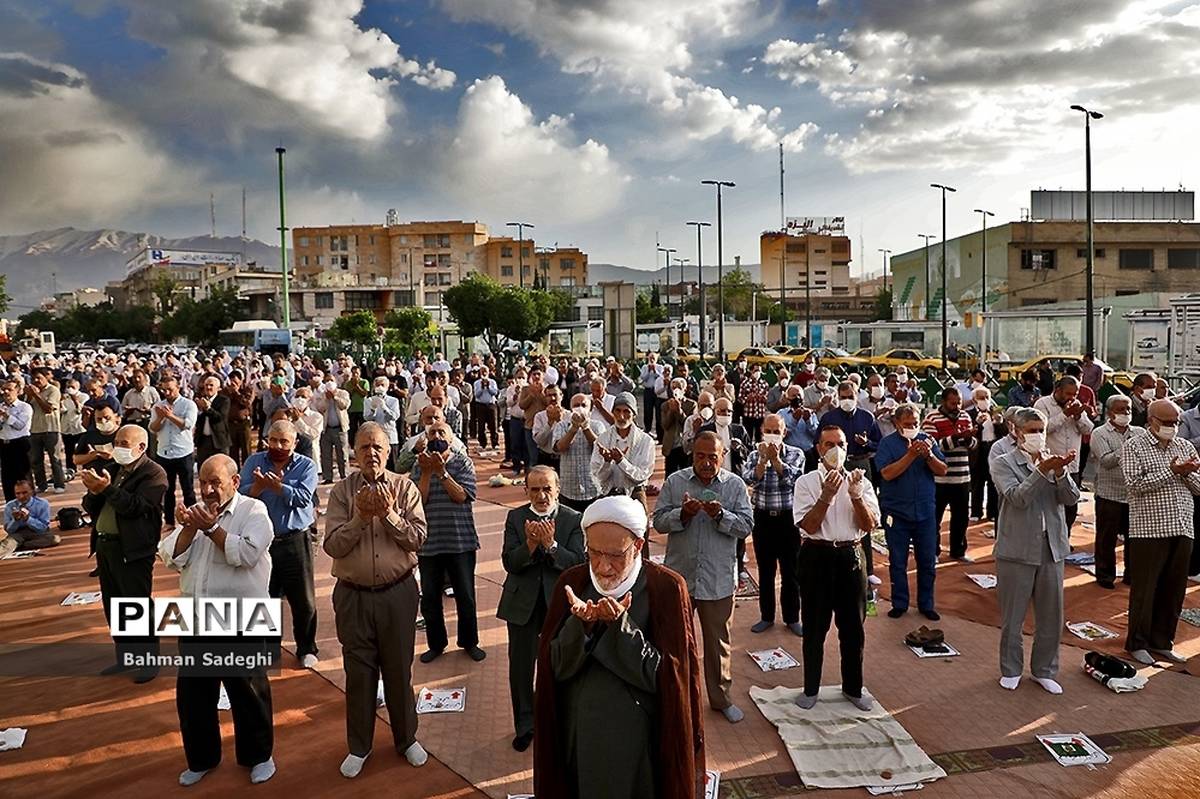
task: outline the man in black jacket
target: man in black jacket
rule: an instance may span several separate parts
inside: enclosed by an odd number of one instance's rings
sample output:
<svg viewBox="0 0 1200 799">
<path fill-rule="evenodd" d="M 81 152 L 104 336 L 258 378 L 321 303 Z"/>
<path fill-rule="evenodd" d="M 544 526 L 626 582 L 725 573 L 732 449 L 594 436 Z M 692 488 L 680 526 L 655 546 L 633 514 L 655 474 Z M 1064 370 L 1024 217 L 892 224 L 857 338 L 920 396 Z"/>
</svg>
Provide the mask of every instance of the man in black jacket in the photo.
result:
<svg viewBox="0 0 1200 799">
<path fill-rule="evenodd" d="M 559 476 L 551 467 L 538 466 L 531 469 L 526 481 L 527 504 L 508 512 L 501 560 L 507 573 L 497 613 L 497 617 L 507 622 L 508 632 L 509 678 L 516 736 L 511 744 L 518 751 L 525 751 L 532 741 L 534 726 L 534 668 L 538 654 L 539 638 L 553 590 L 559 577 L 565 569 L 584 562 L 585 556 L 580 513 L 559 503 Z"/>
<path fill-rule="evenodd" d="M 150 597 L 152 592 L 152 575 L 162 527 L 162 505 L 167 480 L 165 471 L 146 454 L 148 438 L 146 430 L 136 425 L 125 425 L 118 430 L 113 442 L 112 461 L 118 466 L 114 472 L 89 468 L 80 470 L 81 478 L 88 491 L 81 502 L 93 521 L 101 592 L 106 621 L 110 615 L 110 598 Z M 157 652 L 157 642 L 153 639 L 124 638 L 116 647 L 116 662 L 102 670 L 101 675 L 115 674 L 131 668 L 124 663 L 128 656 Z M 133 680 L 139 684 L 157 676 L 158 668 L 139 668 Z"/>
<path fill-rule="evenodd" d="M 196 453 L 196 463 L 201 464 L 213 454 L 229 454 L 231 442 L 228 420 L 230 408 L 230 398 L 220 392 L 220 380 L 214 375 L 208 375 L 201 380 L 194 400 L 197 406 L 198 413 L 194 434 Z"/>
</svg>

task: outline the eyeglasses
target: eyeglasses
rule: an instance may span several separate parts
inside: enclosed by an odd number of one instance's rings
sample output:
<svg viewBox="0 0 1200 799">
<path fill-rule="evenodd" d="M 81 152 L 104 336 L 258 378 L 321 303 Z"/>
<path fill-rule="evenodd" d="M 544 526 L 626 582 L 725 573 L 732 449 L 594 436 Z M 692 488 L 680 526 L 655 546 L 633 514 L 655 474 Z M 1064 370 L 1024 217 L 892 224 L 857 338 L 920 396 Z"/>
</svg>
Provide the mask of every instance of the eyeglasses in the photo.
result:
<svg viewBox="0 0 1200 799">
<path fill-rule="evenodd" d="M 636 540 L 619 553 L 610 553 L 597 550 L 587 547 L 587 555 L 590 561 L 595 562 L 606 561 L 610 563 L 618 564 L 622 562 L 630 551 L 636 544 Z"/>
</svg>

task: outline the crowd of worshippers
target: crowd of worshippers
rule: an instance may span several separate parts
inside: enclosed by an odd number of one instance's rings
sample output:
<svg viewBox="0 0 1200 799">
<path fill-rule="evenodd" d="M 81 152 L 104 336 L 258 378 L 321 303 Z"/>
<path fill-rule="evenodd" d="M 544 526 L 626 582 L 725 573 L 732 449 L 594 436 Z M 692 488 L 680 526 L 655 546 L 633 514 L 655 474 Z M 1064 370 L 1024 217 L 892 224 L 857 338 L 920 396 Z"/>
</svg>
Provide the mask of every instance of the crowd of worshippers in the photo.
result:
<svg viewBox="0 0 1200 799">
<path fill-rule="evenodd" d="M 281 597 L 290 606 L 296 657 L 308 669 L 318 662 L 314 548 L 332 557 L 334 618 L 346 675 L 347 753 L 340 773 L 355 778 L 372 752 L 379 682 L 397 750 L 413 765 L 423 765 L 412 679 L 418 612 L 424 621 L 423 664 L 441 657 L 450 645 L 442 594 L 449 587 L 457 610 L 455 645 L 473 661 L 483 661 L 475 606 L 477 458 L 492 456 L 523 480 L 527 503 L 507 513 L 502 554 L 506 576 L 497 614 L 506 624 L 515 750 L 534 748 L 535 792 L 547 796 L 696 796 L 704 774 L 702 687 L 710 708 L 735 725 L 744 718 L 732 684 L 731 633 L 735 596 L 749 584 L 744 543 L 751 538 L 757 567 L 759 634 L 781 621 L 803 644 L 803 708 L 814 707 L 821 683 L 824 642 L 832 623 L 839 629 L 841 692 L 861 710 L 872 708 L 863 677 L 864 617 L 874 589 L 872 534 L 881 528 L 888 555 L 892 620 L 909 611 L 908 557 L 915 556 L 918 613 L 936 622 L 935 567 L 941 553 L 940 526 L 949 510 L 948 558 L 969 564 L 967 527 L 986 520 L 980 534 L 995 540 L 1001 686 L 1015 690 L 1025 669 L 1021 626 L 1031 603 L 1036 626 L 1029 669 L 1034 682 L 1054 694 L 1063 617 L 1063 570 L 1086 467 L 1096 500 L 1096 582 L 1115 591 L 1119 539 L 1130 603 L 1126 648 L 1139 663 L 1180 662 L 1173 644 L 1187 579 L 1200 571 L 1192 541 L 1200 502 L 1200 409 L 1180 410 L 1153 373 L 1097 402 L 1106 375 L 1090 358 L 1059 378 L 1030 370 L 997 406 L 982 370 L 926 398 L 911 372 L 834 377 L 813 359 L 765 378 L 758 364 L 714 365 L 704 380 L 653 355 L 629 372 L 617 359 L 520 358 L 505 368 L 479 355 L 385 358 L 367 367 L 344 355 L 329 359 L 243 354 L 39 358 L 11 364 L 0 390 L 0 464 L 6 503 L 0 554 L 58 544 L 44 492 L 80 480 L 106 615 L 111 597 L 150 597 L 156 559 L 181 573 L 180 593 L 197 597 Z M 259 783 L 275 772 L 270 684 L 264 669 L 235 678 L 179 675 L 175 689 L 187 764 L 179 782 L 194 785 L 222 759 L 216 700 L 222 683 L 234 710 L 237 759 Z M 121 638 L 106 674 L 131 672 L 135 683 L 156 678 L 157 640 Z M 335 479 L 319 524 L 318 485 Z M 661 565 L 649 559 L 651 539 L 666 546 Z M 660 486 L 650 482 L 661 453 L 666 476 Z"/>
</svg>

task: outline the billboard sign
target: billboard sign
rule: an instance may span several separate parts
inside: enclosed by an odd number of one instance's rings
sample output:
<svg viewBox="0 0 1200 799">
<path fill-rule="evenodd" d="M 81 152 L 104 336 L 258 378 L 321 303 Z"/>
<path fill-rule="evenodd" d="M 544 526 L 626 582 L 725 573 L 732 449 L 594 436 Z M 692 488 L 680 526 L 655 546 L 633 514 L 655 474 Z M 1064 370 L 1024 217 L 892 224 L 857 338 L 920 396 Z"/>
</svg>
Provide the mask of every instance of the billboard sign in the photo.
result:
<svg viewBox="0 0 1200 799">
<path fill-rule="evenodd" d="M 126 277 L 148 266 L 202 266 L 214 264 L 241 266 L 241 254 L 236 252 L 193 251 L 156 248 L 146 248 L 133 257 L 127 264 Z"/>
<path fill-rule="evenodd" d="M 844 235 L 845 229 L 845 216 L 832 217 L 828 216 L 810 216 L 806 217 L 786 217 L 786 232 L 791 235 L 797 235 L 809 233 L 831 235 Z"/>
<path fill-rule="evenodd" d="M 1163 311 L 1158 313 L 1134 314 L 1127 314 L 1125 318 L 1129 321 L 1130 339 L 1129 368 L 1138 371 L 1150 371 L 1161 372 L 1167 369 L 1171 327 L 1170 323 L 1169 312 Z"/>
</svg>

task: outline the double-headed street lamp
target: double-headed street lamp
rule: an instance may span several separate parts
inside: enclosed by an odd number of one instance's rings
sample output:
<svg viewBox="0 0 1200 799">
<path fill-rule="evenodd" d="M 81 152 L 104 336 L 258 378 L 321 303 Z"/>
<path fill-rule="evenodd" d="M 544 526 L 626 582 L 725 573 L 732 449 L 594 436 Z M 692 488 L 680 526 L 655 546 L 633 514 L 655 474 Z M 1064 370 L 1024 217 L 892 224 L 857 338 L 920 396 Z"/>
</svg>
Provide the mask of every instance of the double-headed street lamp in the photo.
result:
<svg viewBox="0 0 1200 799">
<path fill-rule="evenodd" d="M 948 294 L 947 281 L 948 265 L 946 247 L 946 192 L 956 192 L 955 188 L 946 185 L 934 183 L 930 186 L 941 191 L 942 209 L 942 240 L 941 244 L 942 250 L 941 285 L 942 294 L 941 307 L 942 337 L 942 348 L 941 358 L 943 371 L 947 369 L 948 323 L 947 298 Z"/>
<path fill-rule="evenodd" d="M 684 266 L 691 263 L 691 259 L 677 257 L 673 259 L 680 270 L 679 295 L 679 321 L 682 322 L 684 314 Z M 669 307 L 668 309 L 668 317 L 669 315 Z"/>
<path fill-rule="evenodd" d="M 724 315 L 723 292 L 723 233 L 722 210 L 722 187 L 733 187 L 737 184 L 731 181 L 717 180 L 708 179 L 700 182 L 705 185 L 712 185 L 716 187 L 717 218 L 718 279 L 718 349 L 720 362 L 724 362 L 726 355 L 724 344 Z"/>
<path fill-rule="evenodd" d="M 986 267 L 987 259 L 986 243 L 987 219 L 996 215 L 992 212 L 978 208 L 973 211 L 981 214 L 982 223 L 981 264 L 981 313 L 986 313 L 987 307 L 987 271 Z"/>
<path fill-rule="evenodd" d="M 889 249 L 880 248 L 876 250 L 882 254 L 883 274 L 883 282 L 882 289 L 885 293 L 887 290 L 887 280 L 888 256 L 893 252 Z"/>
<path fill-rule="evenodd" d="M 707 311 L 703 273 L 702 246 L 702 228 L 711 227 L 711 223 L 699 221 L 689 221 L 685 225 L 694 226 L 696 231 L 697 251 L 698 281 L 699 303 L 699 352 L 702 360 L 705 353 L 706 343 L 706 319 Z"/>
<path fill-rule="evenodd" d="M 929 317 L 929 313 L 931 304 L 930 285 L 929 239 L 937 238 L 936 234 L 916 234 L 925 240 L 925 281 L 924 312 L 922 318 L 927 321 Z"/>
<path fill-rule="evenodd" d="M 678 251 L 674 248 L 666 248 L 658 245 L 657 250 L 666 254 L 666 271 L 664 281 L 664 286 L 666 290 L 666 301 L 668 316 L 670 316 L 670 298 L 669 294 L 670 288 L 670 270 L 672 255 Z"/>
<path fill-rule="evenodd" d="M 1093 204 L 1090 129 L 1090 120 L 1103 118 L 1103 114 L 1089 110 L 1080 105 L 1072 105 L 1070 109 L 1083 113 L 1085 122 L 1086 207 L 1087 225 L 1086 238 L 1086 280 L 1085 291 L 1086 308 L 1085 353 L 1095 356 L 1094 340 L 1094 252 L 1093 229 Z"/>
<path fill-rule="evenodd" d="M 524 270 L 523 267 L 523 232 L 526 227 L 532 229 L 536 226 L 527 222 L 510 222 L 505 225 L 518 228 L 518 248 L 519 270 L 519 285 L 523 287 Z"/>
</svg>

